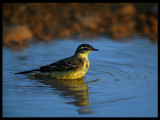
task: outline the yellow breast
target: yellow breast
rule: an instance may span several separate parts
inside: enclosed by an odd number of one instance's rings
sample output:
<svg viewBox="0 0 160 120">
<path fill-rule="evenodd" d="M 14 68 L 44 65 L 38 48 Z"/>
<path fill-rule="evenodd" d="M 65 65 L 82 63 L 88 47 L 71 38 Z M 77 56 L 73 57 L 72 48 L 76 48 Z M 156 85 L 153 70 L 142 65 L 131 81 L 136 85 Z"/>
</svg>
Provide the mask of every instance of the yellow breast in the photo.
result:
<svg viewBox="0 0 160 120">
<path fill-rule="evenodd" d="M 62 79 L 78 79 L 83 77 L 87 72 L 89 68 L 89 63 L 90 65 L 89 61 L 85 61 L 83 66 L 75 70 L 72 70 L 70 71 L 61 78 Z"/>
</svg>

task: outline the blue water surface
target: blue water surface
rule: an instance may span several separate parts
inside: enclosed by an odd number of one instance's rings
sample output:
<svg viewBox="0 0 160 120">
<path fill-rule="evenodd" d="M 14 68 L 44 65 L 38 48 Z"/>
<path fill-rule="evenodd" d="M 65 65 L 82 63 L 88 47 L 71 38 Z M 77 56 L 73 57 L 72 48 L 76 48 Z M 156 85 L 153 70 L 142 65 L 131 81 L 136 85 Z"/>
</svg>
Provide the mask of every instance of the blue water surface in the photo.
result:
<svg viewBox="0 0 160 120">
<path fill-rule="evenodd" d="M 113 41 L 107 38 L 96 38 L 94 39 L 86 39 L 82 41 L 78 40 L 55 40 L 49 43 L 40 42 L 40 43 L 30 45 L 28 48 L 18 51 L 3 47 L 3 53 L 2 90 L 2 113 L 3 117 L 157 117 L 158 115 L 158 46 L 151 44 L 149 40 L 145 40 L 141 38 L 135 38 L 134 40 L 126 42 L 119 42 Z M 35 78 L 22 74 L 14 74 L 14 73 L 27 70 L 36 69 L 41 66 L 50 64 L 59 60 L 73 55 L 77 47 L 83 43 L 87 43 L 100 50 L 101 51 L 89 53 L 90 66 L 89 70 L 83 78 L 78 80 L 56 80 L 40 78 Z"/>
</svg>

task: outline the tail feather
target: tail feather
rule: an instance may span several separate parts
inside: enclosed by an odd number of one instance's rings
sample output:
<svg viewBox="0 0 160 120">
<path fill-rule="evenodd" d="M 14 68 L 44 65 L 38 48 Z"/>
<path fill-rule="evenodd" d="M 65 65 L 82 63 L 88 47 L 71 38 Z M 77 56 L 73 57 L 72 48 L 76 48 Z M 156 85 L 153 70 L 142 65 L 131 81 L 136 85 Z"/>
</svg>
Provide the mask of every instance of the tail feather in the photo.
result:
<svg viewBox="0 0 160 120">
<path fill-rule="evenodd" d="M 16 74 L 26 74 L 31 73 L 35 71 L 39 71 L 39 69 L 35 69 L 33 70 L 26 71 L 15 73 Z"/>
</svg>

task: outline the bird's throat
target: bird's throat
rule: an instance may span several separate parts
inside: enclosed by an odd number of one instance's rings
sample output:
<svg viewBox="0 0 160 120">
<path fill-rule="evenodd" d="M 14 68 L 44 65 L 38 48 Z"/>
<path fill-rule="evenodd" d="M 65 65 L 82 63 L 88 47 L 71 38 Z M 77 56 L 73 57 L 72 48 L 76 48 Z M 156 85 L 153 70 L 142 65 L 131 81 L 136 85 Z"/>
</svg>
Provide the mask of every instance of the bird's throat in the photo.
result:
<svg viewBox="0 0 160 120">
<path fill-rule="evenodd" d="M 84 59 L 88 59 L 88 54 L 92 51 L 88 51 L 84 53 L 80 53 L 79 52 L 78 57 Z"/>
</svg>

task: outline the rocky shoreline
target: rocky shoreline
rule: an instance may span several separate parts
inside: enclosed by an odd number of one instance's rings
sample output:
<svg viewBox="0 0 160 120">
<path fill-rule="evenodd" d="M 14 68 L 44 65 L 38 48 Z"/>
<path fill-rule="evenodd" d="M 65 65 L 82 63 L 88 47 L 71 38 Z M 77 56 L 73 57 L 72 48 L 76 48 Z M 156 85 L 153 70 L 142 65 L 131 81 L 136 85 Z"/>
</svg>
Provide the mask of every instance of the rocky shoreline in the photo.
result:
<svg viewBox="0 0 160 120">
<path fill-rule="evenodd" d="M 43 40 L 50 43 L 50 40 L 59 39 L 66 39 L 70 38 L 74 36 L 77 39 L 81 39 L 89 37 L 93 37 L 104 36 L 112 38 L 115 40 L 128 39 L 132 38 L 135 35 L 146 37 L 152 41 L 153 43 L 157 43 L 158 39 L 158 3 L 2 3 L 2 13 L 3 19 L 2 17 L 3 27 L 3 44 L 6 46 L 11 47 L 14 45 L 18 47 L 21 46 L 28 45 L 36 40 Z"/>
</svg>

